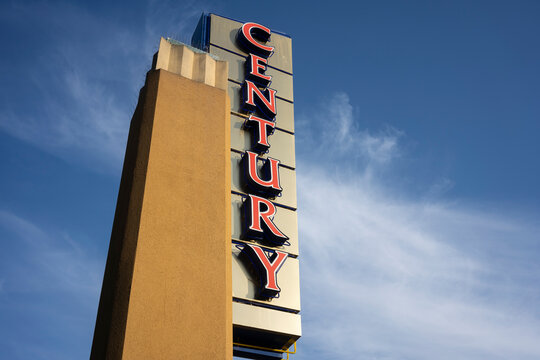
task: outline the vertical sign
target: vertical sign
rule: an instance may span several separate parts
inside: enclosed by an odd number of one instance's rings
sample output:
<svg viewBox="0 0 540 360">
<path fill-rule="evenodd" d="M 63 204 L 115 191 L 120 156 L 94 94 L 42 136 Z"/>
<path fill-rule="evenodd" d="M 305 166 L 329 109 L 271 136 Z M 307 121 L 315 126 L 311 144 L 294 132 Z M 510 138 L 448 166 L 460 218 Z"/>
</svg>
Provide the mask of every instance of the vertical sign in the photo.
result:
<svg viewBox="0 0 540 360">
<path fill-rule="evenodd" d="M 271 30 L 266 26 L 252 22 L 243 23 L 212 14 L 202 16 L 192 40 L 193 45 L 229 62 L 229 81 L 228 92 L 231 99 L 232 231 L 233 273 L 233 322 L 235 343 L 282 349 L 286 349 L 301 336 L 300 318 L 299 269 L 294 138 L 294 111 L 291 38 Z"/>
</svg>

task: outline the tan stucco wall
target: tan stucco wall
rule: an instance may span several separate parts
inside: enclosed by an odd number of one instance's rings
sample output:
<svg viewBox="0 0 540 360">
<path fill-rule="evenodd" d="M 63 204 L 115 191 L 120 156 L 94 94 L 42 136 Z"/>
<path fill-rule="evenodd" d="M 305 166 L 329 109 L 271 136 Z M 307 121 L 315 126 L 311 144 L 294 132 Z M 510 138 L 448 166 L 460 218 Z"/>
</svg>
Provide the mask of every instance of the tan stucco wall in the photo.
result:
<svg viewBox="0 0 540 360">
<path fill-rule="evenodd" d="M 231 218 L 230 127 L 230 103 L 226 91 L 194 81 L 164 70 L 149 71 L 132 123 L 122 178 L 91 356 L 94 359 L 232 359 L 232 309 L 230 231 Z"/>
</svg>

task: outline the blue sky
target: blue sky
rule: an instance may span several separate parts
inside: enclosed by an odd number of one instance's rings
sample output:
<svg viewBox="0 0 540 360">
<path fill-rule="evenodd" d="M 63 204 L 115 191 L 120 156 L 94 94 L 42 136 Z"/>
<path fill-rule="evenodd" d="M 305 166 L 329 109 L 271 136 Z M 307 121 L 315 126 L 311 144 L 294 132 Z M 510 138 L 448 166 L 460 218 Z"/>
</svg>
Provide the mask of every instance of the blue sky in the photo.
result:
<svg viewBox="0 0 540 360">
<path fill-rule="evenodd" d="M 536 1 L 334 1 L 323 3 L 274 1 L 261 5 L 255 2 L 170 1 L 4 2 L 0 6 L 1 71 L 0 108 L 0 344 L 5 359 L 80 359 L 89 355 L 130 117 L 161 35 L 188 42 L 201 12 L 212 12 L 244 21 L 255 21 L 293 36 L 293 45 L 302 294 L 303 333 L 295 359 L 538 359 L 540 355 L 540 188 L 540 141 L 540 81 L 538 35 L 540 31 L 540 3 Z"/>
</svg>

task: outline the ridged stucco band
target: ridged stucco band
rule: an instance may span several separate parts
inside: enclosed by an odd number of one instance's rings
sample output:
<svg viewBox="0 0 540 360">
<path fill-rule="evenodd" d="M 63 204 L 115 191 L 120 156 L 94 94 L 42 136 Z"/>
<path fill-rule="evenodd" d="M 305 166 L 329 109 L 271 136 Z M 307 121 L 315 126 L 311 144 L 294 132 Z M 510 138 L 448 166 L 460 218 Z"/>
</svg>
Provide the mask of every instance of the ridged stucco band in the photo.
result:
<svg viewBox="0 0 540 360">
<path fill-rule="evenodd" d="M 232 339 L 231 234 L 230 101 L 226 91 L 227 63 L 161 39 L 159 51 L 155 56 L 153 67 L 148 73 L 131 123 L 95 330 L 90 359 L 201 359 L 232 360 Z"/>
<path fill-rule="evenodd" d="M 228 63 L 225 61 L 219 61 L 214 56 L 184 44 L 174 42 L 161 37 L 159 50 L 154 61 L 153 69 L 162 69 L 182 76 L 195 81 L 224 90 L 228 88 Z"/>
</svg>

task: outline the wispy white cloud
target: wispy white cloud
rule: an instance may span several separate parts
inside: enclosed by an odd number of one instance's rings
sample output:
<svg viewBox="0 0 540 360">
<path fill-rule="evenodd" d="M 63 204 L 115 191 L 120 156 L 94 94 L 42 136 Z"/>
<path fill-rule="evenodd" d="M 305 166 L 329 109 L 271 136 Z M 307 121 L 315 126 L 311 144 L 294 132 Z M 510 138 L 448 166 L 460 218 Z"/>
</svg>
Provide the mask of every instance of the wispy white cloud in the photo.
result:
<svg viewBox="0 0 540 360">
<path fill-rule="evenodd" d="M 1 338 L 0 343 L 4 354 L 11 359 L 68 359 L 88 356 L 89 344 L 92 334 L 105 260 L 97 255 L 97 250 L 89 247 L 82 247 L 82 239 L 72 239 L 69 233 L 46 226 L 40 226 L 10 211 L 0 210 L 0 233 L 1 239 L 0 266 L 3 288 L 0 294 L 0 315 L 4 321 L 0 325 Z M 62 348 L 50 345 L 58 343 L 61 338 Z"/>
<path fill-rule="evenodd" d="M 2 246 L 9 250 L 13 257 L 9 259 L 9 264 L 5 264 L 3 282 L 5 290 L 13 293 L 24 292 L 58 291 L 86 302 L 89 296 L 95 300 L 101 282 L 104 260 L 92 257 L 90 249 L 82 249 L 80 243 L 72 239 L 70 235 L 60 231 L 48 232 L 37 226 L 31 222 L 3 209 L 0 213 L 0 228 L 3 234 Z M 90 302 L 88 306 L 94 307 L 96 303 Z"/>
<path fill-rule="evenodd" d="M 362 139 L 368 131 L 360 128 L 346 96 L 338 93 L 328 105 L 340 104 L 342 110 L 321 109 L 323 115 L 335 112 L 336 130 L 311 133 L 314 141 L 325 142 L 325 156 L 339 163 L 342 170 L 338 173 L 315 157 L 300 155 L 298 162 L 299 224 L 301 239 L 303 317 L 304 334 L 299 358 L 380 359 L 537 359 L 540 355 L 540 316 L 536 303 L 539 297 L 540 267 L 536 259 L 540 253 L 537 238 L 539 225 L 515 213 L 481 209 L 465 202 L 437 200 L 433 197 L 412 197 L 401 194 L 390 184 L 380 182 L 376 176 L 368 176 L 399 157 L 402 151 L 397 141 L 403 134 L 391 136 L 383 132 L 355 145 L 365 150 L 362 155 L 370 160 L 358 159 L 362 166 L 357 166 L 344 157 L 348 139 Z M 378 155 L 367 150 L 370 144 L 384 144 L 386 140 L 393 145 L 383 146 Z M 434 186 L 434 191 L 442 192 L 450 183 Z"/>
<path fill-rule="evenodd" d="M 90 80 L 76 69 L 64 69 L 60 79 L 61 87 L 64 91 L 63 98 L 52 98 L 40 106 L 40 116 L 7 110 L 0 113 L 0 128 L 13 136 L 33 144 L 65 159 L 73 161 L 84 161 L 90 165 L 98 165 L 97 169 L 101 171 L 104 165 L 106 172 L 112 168 L 118 168 L 122 161 L 129 121 L 126 103 L 118 103 L 116 97 L 106 89 L 98 82 Z"/>
<path fill-rule="evenodd" d="M 297 120 L 298 135 L 297 142 L 317 159 L 331 160 L 329 158 L 341 157 L 346 156 L 365 165 L 374 166 L 380 166 L 400 156 L 398 145 L 399 139 L 404 133 L 388 125 L 374 134 L 368 129 L 362 129 L 355 119 L 355 110 L 351 104 L 349 96 L 344 93 L 336 93 L 323 102 L 320 109 L 316 112 L 300 115 Z"/>
<path fill-rule="evenodd" d="M 75 4 L 55 3 L 39 3 L 3 6 L 10 15 L 10 21 L 29 21 L 37 31 L 43 30 L 48 36 L 43 44 L 36 43 L 31 45 L 42 49 L 32 66 L 24 75 L 27 88 L 25 101 L 16 106 L 11 102 L 5 102 L 0 113 L 0 129 L 15 137 L 33 144 L 53 154 L 72 162 L 82 163 L 98 171 L 116 171 L 121 165 L 131 116 L 136 104 L 138 91 L 143 84 L 145 74 L 150 68 L 152 56 L 157 49 L 160 36 L 180 36 L 184 39 L 187 33 L 192 31 L 200 14 L 201 5 L 195 2 L 177 3 L 151 1 L 146 4 L 148 8 L 147 15 L 137 20 L 142 26 L 137 27 L 115 22 L 113 18 L 93 14 Z"/>
<path fill-rule="evenodd" d="M 43 31 L 46 35 L 42 43 L 32 43 L 38 55 L 32 65 L 19 81 L 26 84 L 22 96 L 26 97 L 25 102 L 6 102 L 0 115 L 0 129 L 13 136 L 33 144 L 53 154 L 68 160 L 86 163 L 99 170 L 118 168 L 121 163 L 130 117 L 129 112 L 136 94 L 130 70 L 140 61 L 134 49 L 125 45 L 136 42 L 136 37 L 110 20 L 94 16 L 84 9 L 71 4 L 53 3 L 33 3 L 35 4 L 13 5 L 11 11 L 14 20 L 31 19 L 36 31 Z M 138 86 L 142 85 L 141 77 L 137 77 Z"/>
<path fill-rule="evenodd" d="M 455 184 L 452 180 L 446 177 L 441 177 L 439 180 L 431 185 L 426 193 L 426 198 L 436 198 L 443 195 L 453 188 Z"/>
<path fill-rule="evenodd" d="M 12 359 L 64 359 L 87 356 L 89 352 L 89 341 L 92 335 L 105 259 L 97 256 L 96 249 L 81 246 L 82 241 L 75 239 L 63 231 L 40 226 L 9 211 L 0 210 L 1 260 L 0 267 L 3 288 L 0 294 L 0 314 L 5 321 L 0 324 L 0 331 L 3 335 L 0 341 L 4 353 Z M 56 343 L 58 336 L 62 338 L 62 349 L 50 345 Z"/>
</svg>

